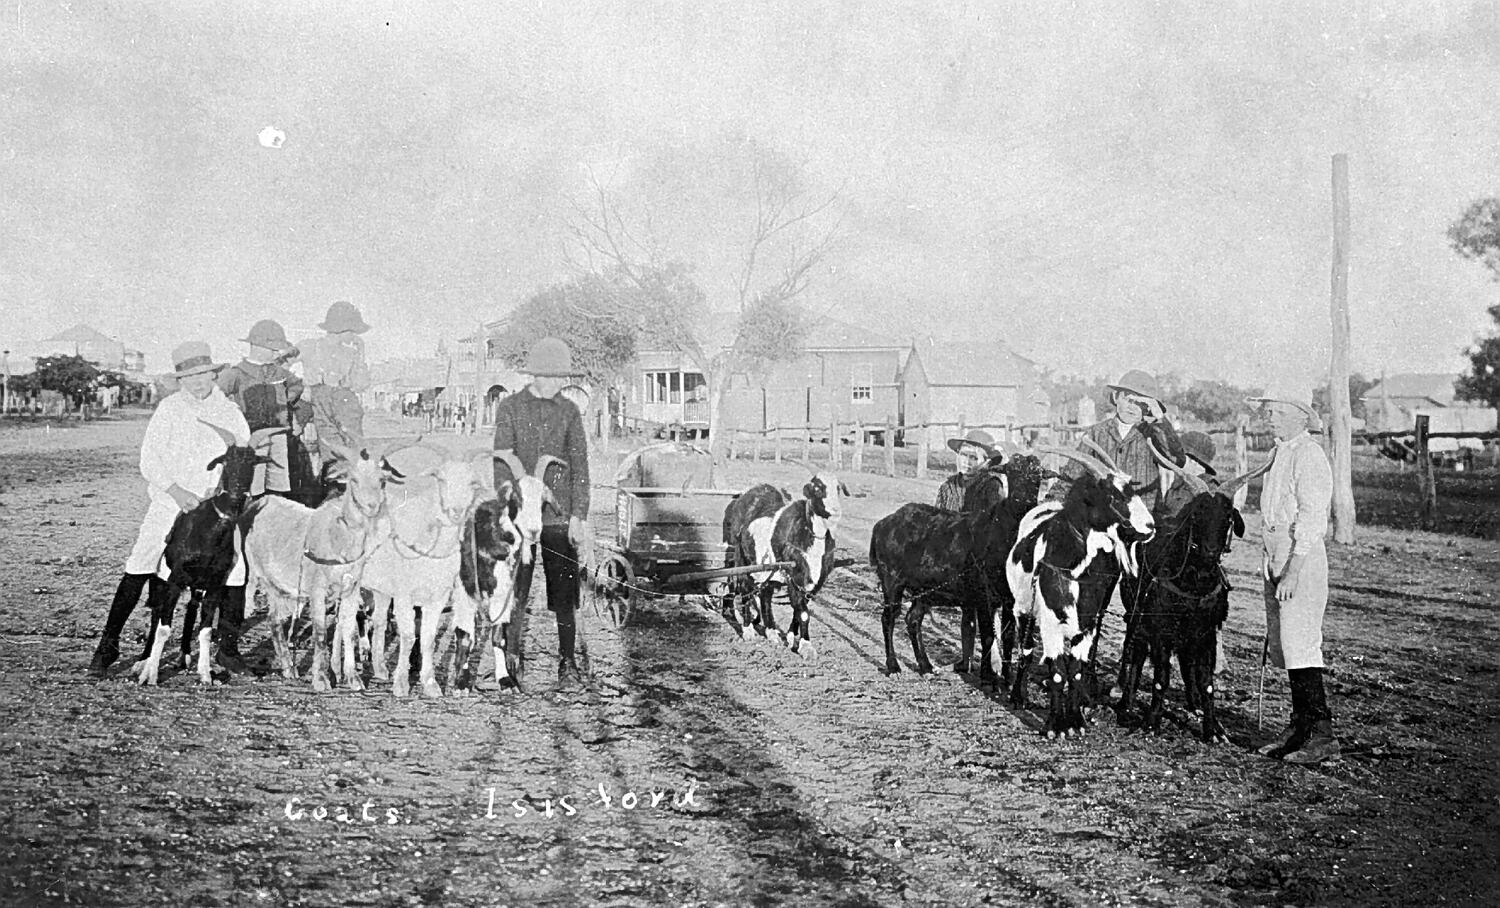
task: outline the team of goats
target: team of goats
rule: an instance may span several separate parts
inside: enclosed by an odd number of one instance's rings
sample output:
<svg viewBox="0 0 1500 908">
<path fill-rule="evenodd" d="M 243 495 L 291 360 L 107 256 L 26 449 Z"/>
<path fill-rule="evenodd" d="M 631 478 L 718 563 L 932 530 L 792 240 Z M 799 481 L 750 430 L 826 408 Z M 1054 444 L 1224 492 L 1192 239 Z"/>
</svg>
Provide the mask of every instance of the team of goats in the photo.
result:
<svg viewBox="0 0 1500 908">
<path fill-rule="evenodd" d="M 1007 684 L 1012 704 L 1026 707 L 1029 674 L 1039 641 L 1048 697 L 1042 732 L 1052 738 L 1084 731 L 1084 710 L 1102 700 L 1092 683 L 1104 603 L 1080 601 L 1080 582 L 1096 558 L 1115 559 L 1138 593 L 1127 605 L 1118 710 L 1123 721 L 1158 727 L 1174 654 L 1180 664 L 1188 705 L 1202 712 L 1202 738 L 1209 743 L 1228 740 L 1214 712 L 1213 682 L 1218 633 L 1227 615 L 1228 585 L 1219 562 L 1245 526 L 1232 501 L 1237 489 L 1266 468 L 1212 486 L 1157 452 L 1158 461 L 1191 493 L 1188 502 L 1160 524 L 1141 499 L 1155 484 L 1140 486 L 1102 451 L 1006 445 L 975 469 L 947 479 L 935 505 L 908 503 L 874 524 L 868 556 L 880 583 L 887 674 L 900 672 L 892 637 L 904 600 L 910 601 L 905 620 L 918 672 L 932 672 L 921 632 L 926 613 L 937 605 L 955 608 L 961 616 L 961 657 L 955 671 L 977 671 L 981 684 Z M 291 630 L 305 599 L 313 631 L 311 681 L 315 689 L 361 688 L 360 654 L 368 646 L 374 679 L 390 681 L 396 696 L 410 695 L 409 658 L 419 645 L 421 692 L 442 696 L 435 674 L 435 646 L 442 616 L 451 605 L 455 645 L 451 681 L 455 694 L 473 689 L 471 662 L 477 627 L 489 631 L 498 681 L 511 679 L 517 663 L 503 643 L 516 598 L 515 573 L 541 534 L 546 470 L 559 462 L 545 456 L 529 473 L 509 450 L 456 459 L 438 450 L 439 464 L 407 477 L 390 464 L 389 456 L 422 440 L 398 442 L 377 453 L 336 448 L 339 491 L 314 508 L 277 496 L 247 499 L 258 456 L 253 447 L 226 434 L 219 491 L 177 519 L 165 552 L 173 586 L 192 593 L 185 628 L 198 618 L 198 679 L 212 683 L 210 654 L 216 602 L 238 548 L 248 567 L 247 599 L 258 589 L 266 595 L 276 666 L 287 678 L 296 679 Z M 730 576 L 723 599 L 723 615 L 740 634 L 777 635 L 795 653 L 811 656 L 810 604 L 835 567 L 835 535 L 847 490 L 833 473 L 814 471 L 797 497 L 771 484 L 754 485 L 729 503 L 722 528 Z M 136 667 L 140 684 L 155 684 L 177 597 L 168 597 L 153 616 L 146 654 Z M 1134 716 L 1134 695 L 1147 657 L 1154 668 L 1151 700 L 1142 717 Z M 490 471 L 492 457 L 505 461 L 513 478 L 490 494 L 479 470 Z M 1071 481 L 1042 466 L 1049 453 L 1084 467 Z M 387 621 L 397 623 L 399 670 L 391 675 L 385 651 Z M 787 632 L 777 628 L 772 609 L 779 590 L 791 606 Z M 1061 500 L 1039 500 L 1048 479 L 1067 481 Z M 362 613 L 360 588 L 367 590 L 374 609 Z"/>
<path fill-rule="evenodd" d="M 199 628 L 196 669 L 200 682 L 211 685 L 213 630 L 224 583 L 237 556 L 247 569 L 247 602 L 264 593 L 276 668 L 288 679 L 298 678 L 291 640 L 305 600 L 312 631 L 311 685 L 323 692 L 338 684 L 361 690 L 360 652 L 368 646 L 374 678 L 391 682 L 396 696 L 410 695 L 409 672 L 389 672 L 385 650 L 387 624 L 393 617 L 399 641 L 398 665 L 409 666 L 413 648 L 420 649 L 420 686 L 424 695 L 441 696 L 435 673 L 435 646 L 442 616 L 451 605 L 455 643 L 453 679 L 456 694 L 470 691 L 475 681 L 470 665 L 479 614 L 494 646 L 497 678 L 513 678 L 517 658 L 504 650 L 505 631 L 514 606 L 516 573 L 542 532 L 542 504 L 551 498 L 541 476 L 560 461 L 544 455 L 529 473 L 510 450 L 455 458 L 419 439 L 394 443 L 375 453 L 332 445 L 337 457 L 331 472 L 336 491 L 315 507 L 272 494 L 251 500 L 248 495 L 256 466 L 265 461 L 249 440 L 238 440 L 220 428 L 227 450 L 209 466 L 223 464 L 217 492 L 176 519 L 164 555 L 175 595 L 162 598 L 151 618 L 146 652 L 134 668 L 141 685 L 155 684 L 180 592 L 190 591 L 181 647 L 185 660 L 195 620 Z M 438 456 L 438 464 L 407 477 L 392 465 L 388 457 L 408 447 L 424 447 Z M 512 477 L 491 493 L 483 478 L 494 458 L 506 462 Z"/>
</svg>

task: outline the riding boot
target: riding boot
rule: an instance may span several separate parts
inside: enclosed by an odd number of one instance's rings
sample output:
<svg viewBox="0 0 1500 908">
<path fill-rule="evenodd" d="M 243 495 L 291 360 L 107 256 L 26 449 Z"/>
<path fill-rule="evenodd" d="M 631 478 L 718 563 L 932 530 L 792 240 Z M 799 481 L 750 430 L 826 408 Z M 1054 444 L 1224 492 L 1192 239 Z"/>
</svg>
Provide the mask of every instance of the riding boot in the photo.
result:
<svg viewBox="0 0 1500 908">
<path fill-rule="evenodd" d="M 559 642 L 559 659 L 558 678 L 560 683 L 569 684 L 582 681 L 583 677 L 582 672 L 575 660 L 576 634 L 576 624 L 573 612 L 560 610 L 556 613 Z"/>
<path fill-rule="evenodd" d="M 242 674 L 249 670 L 239 651 L 239 642 L 241 634 L 246 604 L 246 586 L 233 586 L 223 589 L 219 617 L 219 644 L 217 656 L 218 664 L 233 673 Z"/>
<path fill-rule="evenodd" d="M 88 673 L 91 677 L 100 678 L 104 677 L 108 668 L 119 658 L 119 636 L 126 622 L 138 603 L 142 592 L 150 575 L 126 573 L 122 575 L 112 602 L 109 613 Z"/>
<path fill-rule="evenodd" d="M 1308 732 L 1307 684 L 1302 670 L 1288 670 L 1292 702 L 1292 714 L 1290 723 L 1281 736 L 1258 749 L 1258 753 L 1273 759 L 1281 759 L 1286 754 L 1299 748 L 1306 739 Z"/>
<path fill-rule="evenodd" d="M 1301 745 L 1282 756 L 1286 762 L 1301 764 L 1312 764 L 1336 757 L 1342 752 L 1332 728 L 1332 714 L 1327 704 L 1321 667 L 1296 670 L 1305 674 L 1308 702 L 1308 733 Z"/>
</svg>

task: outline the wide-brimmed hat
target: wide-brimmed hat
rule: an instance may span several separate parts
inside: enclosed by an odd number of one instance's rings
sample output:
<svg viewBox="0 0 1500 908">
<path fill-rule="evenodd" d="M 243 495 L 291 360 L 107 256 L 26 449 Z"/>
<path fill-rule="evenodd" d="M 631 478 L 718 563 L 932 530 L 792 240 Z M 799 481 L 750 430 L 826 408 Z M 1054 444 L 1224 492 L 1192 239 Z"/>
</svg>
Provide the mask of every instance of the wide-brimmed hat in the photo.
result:
<svg viewBox="0 0 1500 908">
<path fill-rule="evenodd" d="M 365 323 L 358 308 L 348 301 L 336 301 L 329 307 L 324 321 L 318 326 L 327 332 L 346 332 L 363 333 L 371 327 Z"/>
<path fill-rule="evenodd" d="M 254 324 L 243 341 L 252 345 L 275 350 L 283 350 L 292 346 L 286 337 L 284 329 L 277 321 L 270 319 L 263 319 Z"/>
<path fill-rule="evenodd" d="M 214 362 L 208 344 L 202 341 L 188 341 L 177 346 L 172 353 L 172 360 L 174 367 L 173 377 L 180 378 L 206 372 L 215 372 L 224 368 L 226 364 Z"/>
<path fill-rule="evenodd" d="M 1136 395 L 1159 400 L 1161 395 L 1159 385 L 1155 377 L 1141 370 L 1129 370 L 1115 383 L 1106 385 L 1109 389 L 1129 392 Z"/>
<path fill-rule="evenodd" d="M 1179 436 L 1185 454 L 1192 458 L 1202 466 L 1207 474 L 1216 476 L 1216 469 L 1211 465 L 1216 455 L 1216 445 L 1208 434 L 1198 431 L 1188 431 Z"/>
<path fill-rule="evenodd" d="M 533 376 L 548 377 L 565 377 L 575 375 L 570 347 L 565 341 L 554 337 L 546 337 L 537 341 L 529 351 L 526 365 L 523 371 Z"/>
<path fill-rule="evenodd" d="M 981 448 L 986 458 L 994 456 L 997 452 L 994 446 L 994 439 L 990 434 L 982 430 L 975 429 L 970 431 L 960 438 L 951 438 L 947 440 L 947 446 L 956 453 L 961 453 L 961 449 L 966 446 Z"/>
<path fill-rule="evenodd" d="M 1255 396 L 1246 398 L 1246 403 L 1258 408 L 1263 405 L 1277 405 L 1295 409 L 1305 415 L 1308 431 L 1319 432 L 1323 430 L 1323 424 L 1322 419 L 1307 397 L 1294 393 L 1282 393 L 1275 396 Z"/>
</svg>

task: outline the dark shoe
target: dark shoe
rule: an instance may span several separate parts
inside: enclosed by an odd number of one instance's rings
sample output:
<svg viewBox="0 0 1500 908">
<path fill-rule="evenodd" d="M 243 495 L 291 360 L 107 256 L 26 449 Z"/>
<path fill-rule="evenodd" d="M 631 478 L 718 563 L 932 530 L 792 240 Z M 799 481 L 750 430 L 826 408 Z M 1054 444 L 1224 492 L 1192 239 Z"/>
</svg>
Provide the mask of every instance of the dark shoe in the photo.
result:
<svg viewBox="0 0 1500 908">
<path fill-rule="evenodd" d="M 106 677 L 107 669 L 119 658 L 119 642 L 117 637 L 106 636 L 101 638 L 88 671 L 89 677 L 98 679 Z"/>
<path fill-rule="evenodd" d="M 1282 758 L 1285 762 L 1300 764 L 1314 764 L 1338 757 L 1341 753 L 1341 747 L 1332 730 L 1332 723 L 1327 720 L 1320 720 L 1313 723 L 1305 740 L 1299 747 L 1285 754 Z"/>
<path fill-rule="evenodd" d="M 251 671 L 236 647 L 221 644 L 215 658 L 218 665 L 232 674 L 245 674 Z"/>
<path fill-rule="evenodd" d="M 1280 759 L 1286 754 L 1297 749 L 1306 739 L 1307 735 L 1306 722 L 1301 716 L 1294 715 L 1286 730 L 1275 740 L 1259 748 L 1257 752 L 1261 755 L 1274 759 Z"/>
<path fill-rule="evenodd" d="M 583 683 L 584 678 L 581 670 L 573 657 L 566 657 L 559 660 L 558 675 L 559 685 L 569 687 Z"/>
</svg>

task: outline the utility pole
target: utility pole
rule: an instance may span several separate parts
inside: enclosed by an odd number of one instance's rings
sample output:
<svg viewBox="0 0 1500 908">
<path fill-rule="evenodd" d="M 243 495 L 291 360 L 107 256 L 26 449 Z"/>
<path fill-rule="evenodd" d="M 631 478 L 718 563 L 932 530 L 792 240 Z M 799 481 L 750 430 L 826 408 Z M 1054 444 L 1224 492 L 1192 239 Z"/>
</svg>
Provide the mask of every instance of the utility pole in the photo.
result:
<svg viewBox="0 0 1500 908">
<path fill-rule="evenodd" d="M 1350 244 L 1350 225 L 1347 154 L 1339 153 L 1332 157 L 1333 226 L 1333 255 L 1331 289 L 1332 346 L 1329 377 L 1330 391 L 1333 492 L 1332 512 L 1335 543 L 1349 545 L 1355 542 L 1355 506 L 1352 489 L 1352 460 L 1351 403 L 1349 398 L 1350 326 L 1348 306 L 1348 279 Z"/>
<path fill-rule="evenodd" d="M 2 418 L 8 413 L 9 407 L 9 381 L 10 375 L 8 359 L 9 352 L 7 348 L 0 357 L 0 364 L 3 364 L 3 392 L 0 392 L 0 418 Z"/>
</svg>

